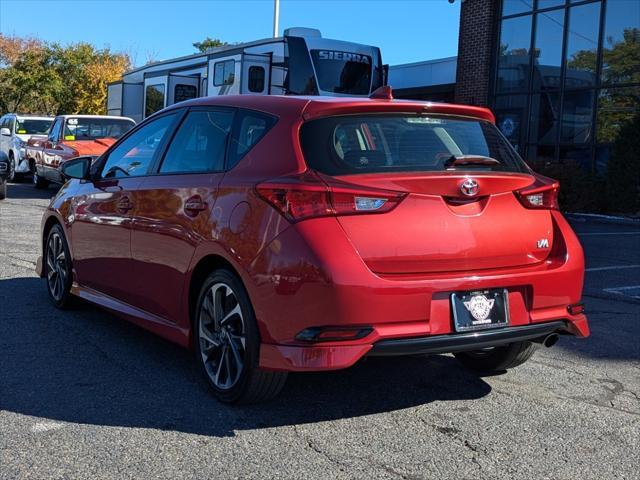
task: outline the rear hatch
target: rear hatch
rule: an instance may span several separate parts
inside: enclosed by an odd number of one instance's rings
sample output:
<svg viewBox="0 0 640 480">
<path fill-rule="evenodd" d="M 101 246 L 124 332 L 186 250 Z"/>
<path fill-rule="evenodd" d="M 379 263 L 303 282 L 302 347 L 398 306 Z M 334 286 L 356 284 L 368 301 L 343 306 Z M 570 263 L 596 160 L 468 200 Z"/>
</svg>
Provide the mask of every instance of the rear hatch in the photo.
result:
<svg viewBox="0 0 640 480">
<path fill-rule="evenodd" d="M 383 274 L 400 274 L 450 272 L 533 265 L 546 260 L 553 245 L 553 224 L 549 209 L 555 206 L 558 185 L 530 171 L 492 123 L 482 120 L 451 116 L 402 114 L 368 114 L 331 117 L 311 121 L 302 126 L 301 139 L 306 162 L 332 190 L 348 187 L 362 198 L 385 198 L 384 192 L 400 192 L 402 199 L 391 209 L 378 213 L 373 209 L 357 214 L 337 215 L 338 221 L 363 260 L 372 271 Z"/>
</svg>

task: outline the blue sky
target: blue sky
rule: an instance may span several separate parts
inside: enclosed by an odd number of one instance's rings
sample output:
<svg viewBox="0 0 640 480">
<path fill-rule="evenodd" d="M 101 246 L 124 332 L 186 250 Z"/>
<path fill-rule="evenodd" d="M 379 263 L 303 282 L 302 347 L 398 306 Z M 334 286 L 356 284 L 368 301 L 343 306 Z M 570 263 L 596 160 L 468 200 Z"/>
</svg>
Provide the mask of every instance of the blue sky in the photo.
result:
<svg viewBox="0 0 640 480">
<path fill-rule="evenodd" d="M 63 43 L 87 41 L 99 47 L 107 46 L 115 50 L 128 52 L 137 65 L 145 63 L 149 57 L 158 60 L 194 53 L 192 43 L 208 36 L 231 42 L 243 42 L 271 36 L 273 16 L 273 0 L 238 0 L 234 1 L 192 0 L 90 0 L 79 1 L 33 0 L 0 0 L 0 31 L 5 35 L 35 36 L 44 40 Z M 288 26 L 301 26 L 319 28 L 325 37 L 376 45 L 382 48 L 383 61 L 391 65 L 457 55 L 457 47 L 460 0 L 451 5 L 445 0 L 281 0 L 280 13 L 280 32 Z"/>
</svg>

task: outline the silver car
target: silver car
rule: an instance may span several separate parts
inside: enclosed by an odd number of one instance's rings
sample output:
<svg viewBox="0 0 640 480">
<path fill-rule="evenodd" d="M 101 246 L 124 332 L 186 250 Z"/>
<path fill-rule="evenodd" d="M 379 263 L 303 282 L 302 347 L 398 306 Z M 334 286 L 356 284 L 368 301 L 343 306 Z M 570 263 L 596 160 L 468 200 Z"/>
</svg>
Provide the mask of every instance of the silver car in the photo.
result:
<svg viewBox="0 0 640 480">
<path fill-rule="evenodd" d="M 21 175 L 32 173 L 32 167 L 25 155 L 25 144 L 32 135 L 43 135 L 47 133 L 53 121 L 53 117 L 43 116 L 25 115 L 10 113 L 0 117 L 0 152 L 4 152 L 8 156 L 9 164 L 8 181 L 20 179 Z"/>
</svg>

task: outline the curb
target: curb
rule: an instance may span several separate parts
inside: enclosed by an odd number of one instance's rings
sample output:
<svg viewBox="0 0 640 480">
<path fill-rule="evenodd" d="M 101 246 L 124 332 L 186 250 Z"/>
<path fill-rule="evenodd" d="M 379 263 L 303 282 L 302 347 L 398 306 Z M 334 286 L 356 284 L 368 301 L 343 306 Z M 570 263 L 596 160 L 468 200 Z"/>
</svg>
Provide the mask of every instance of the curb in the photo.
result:
<svg viewBox="0 0 640 480">
<path fill-rule="evenodd" d="M 637 226 L 640 227 L 640 218 L 624 217 L 600 214 L 580 213 L 565 213 L 564 216 L 571 220 L 583 222 L 586 221 L 593 221 L 602 223 Z"/>
</svg>

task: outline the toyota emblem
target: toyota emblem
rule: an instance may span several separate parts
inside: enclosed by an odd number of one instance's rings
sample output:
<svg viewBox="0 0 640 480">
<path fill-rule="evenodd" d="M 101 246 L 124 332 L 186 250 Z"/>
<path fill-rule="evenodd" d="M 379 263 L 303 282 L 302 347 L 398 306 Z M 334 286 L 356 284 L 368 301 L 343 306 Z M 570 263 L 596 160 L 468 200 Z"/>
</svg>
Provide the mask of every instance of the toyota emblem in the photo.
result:
<svg viewBox="0 0 640 480">
<path fill-rule="evenodd" d="M 476 180 L 470 178 L 466 178 L 460 185 L 460 189 L 463 194 L 467 196 L 475 196 L 479 190 L 479 186 Z"/>
</svg>

